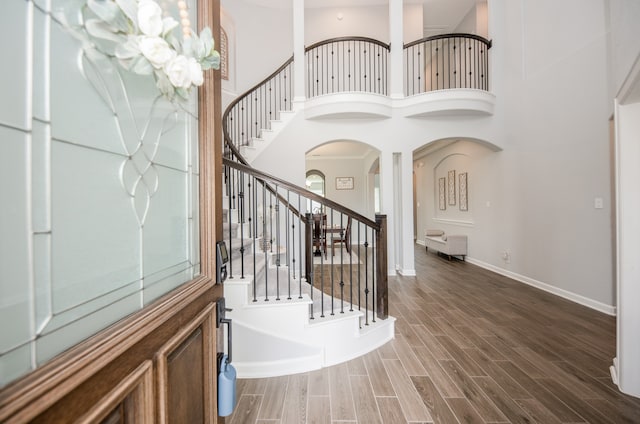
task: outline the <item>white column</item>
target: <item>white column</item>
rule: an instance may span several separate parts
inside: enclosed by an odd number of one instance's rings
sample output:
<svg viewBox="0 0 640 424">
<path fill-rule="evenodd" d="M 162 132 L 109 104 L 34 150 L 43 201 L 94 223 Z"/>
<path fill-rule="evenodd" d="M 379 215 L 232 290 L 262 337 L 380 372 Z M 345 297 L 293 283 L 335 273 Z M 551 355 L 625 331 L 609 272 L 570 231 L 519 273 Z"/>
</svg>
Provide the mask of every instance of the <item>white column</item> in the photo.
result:
<svg viewBox="0 0 640 424">
<path fill-rule="evenodd" d="M 304 59 L 305 55 L 305 28 L 304 23 L 305 19 L 304 0 L 292 0 L 293 12 L 293 38 L 294 60 L 294 78 L 293 99 L 294 109 L 296 103 L 304 102 L 305 98 L 305 63 Z"/>
<path fill-rule="evenodd" d="M 396 269 L 397 259 L 395 256 L 395 227 L 394 223 L 395 219 L 394 212 L 394 176 L 393 153 L 390 151 L 383 151 L 380 155 L 380 193 L 381 213 L 387 215 L 387 245 L 388 275 L 396 275 Z"/>
<path fill-rule="evenodd" d="M 403 255 L 401 259 L 401 274 L 407 276 L 416 274 L 414 263 L 414 242 L 413 203 L 416 199 L 413 199 L 413 156 L 411 152 L 403 152 L 401 160 L 401 167 L 400 171 L 403 206 L 401 220 L 402 231 L 401 235 L 402 249 Z"/>
<path fill-rule="evenodd" d="M 391 98 L 404 98 L 403 85 L 403 0 L 389 0 L 390 41 L 391 47 L 389 65 L 389 94 Z"/>
<path fill-rule="evenodd" d="M 616 148 L 617 256 L 617 359 L 614 363 L 613 376 L 621 391 L 632 396 L 640 397 L 640 341 L 637 336 L 640 325 L 640 310 L 638 306 L 640 299 L 640 268 L 637 261 L 640 256 L 640 241 L 638 237 L 640 230 L 640 191 L 637 183 L 640 178 L 640 144 L 637 139 L 640 132 L 640 102 L 624 105 L 619 105 L 617 98 L 615 104 Z"/>
</svg>

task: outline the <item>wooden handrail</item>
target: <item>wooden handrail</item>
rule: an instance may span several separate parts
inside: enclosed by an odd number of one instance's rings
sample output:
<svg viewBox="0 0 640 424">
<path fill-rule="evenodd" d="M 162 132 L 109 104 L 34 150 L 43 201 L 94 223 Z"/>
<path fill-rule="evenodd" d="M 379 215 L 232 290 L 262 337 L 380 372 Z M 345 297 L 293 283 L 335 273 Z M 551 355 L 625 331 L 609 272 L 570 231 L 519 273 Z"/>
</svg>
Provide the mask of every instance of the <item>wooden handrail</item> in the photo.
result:
<svg viewBox="0 0 640 424">
<path fill-rule="evenodd" d="M 490 49 L 492 45 L 492 41 L 485 38 L 481 36 L 475 34 L 463 33 L 451 33 L 449 34 L 441 34 L 422 38 L 403 45 L 404 49 L 426 42 L 435 40 L 453 38 L 465 38 L 474 39 L 482 42 L 488 46 Z"/>
<path fill-rule="evenodd" d="M 321 196 L 306 189 L 279 178 L 258 170 L 250 166 L 233 161 L 227 158 L 223 158 L 223 164 L 232 168 L 251 175 L 262 181 L 273 183 L 292 192 L 303 196 L 313 201 L 324 205 L 357 220 L 378 231 L 380 230 L 380 225 L 374 221 L 336 202 Z"/>
<path fill-rule="evenodd" d="M 329 39 L 317 42 L 305 48 L 305 53 L 306 53 L 315 48 L 328 44 L 336 42 L 353 41 L 362 41 L 372 43 L 387 49 L 390 50 L 390 44 L 384 43 L 378 40 L 371 38 L 367 37 L 355 36 L 343 36 Z"/>
<path fill-rule="evenodd" d="M 261 81 L 250 88 L 240 95 L 233 101 L 229 105 L 225 110 L 222 118 L 223 126 L 223 133 L 225 141 L 226 142 L 231 145 L 233 142 L 230 137 L 228 131 L 227 120 L 228 116 L 234 107 L 247 96 L 252 92 L 260 87 L 265 84 L 283 70 L 290 64 L 294 61 L 294 56 L 292 55 L 289 59 L 284 62 L 278 69 Z M 241 157 L 241 155 L 237 154 Z"/>
</svg>

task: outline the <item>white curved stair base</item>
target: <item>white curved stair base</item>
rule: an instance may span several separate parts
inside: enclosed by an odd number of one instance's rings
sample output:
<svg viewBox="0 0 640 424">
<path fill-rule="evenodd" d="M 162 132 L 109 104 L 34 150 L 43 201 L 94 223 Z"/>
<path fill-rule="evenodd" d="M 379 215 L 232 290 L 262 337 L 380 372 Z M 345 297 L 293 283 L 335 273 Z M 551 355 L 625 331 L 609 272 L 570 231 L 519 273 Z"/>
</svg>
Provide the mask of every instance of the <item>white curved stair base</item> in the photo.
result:
<svg viewBox="0 0 640 424">
<path fill-rule="evenodd" d="M 355 310 L 340 312 L 336 309 L 333 316 L 327 310 L 322 318 L 319 310 L 314 313 L 314 319 L 309 319 L 309 309 L 312 301 L 308 294 L 303 294 L 301 299 L 295 298 L 288 300 L 284 297 L 277 301 L 272 297 L 267 300 L 261 298 L 254 302 L 252 295 L 252 275 L 245 278 L 225 281 L 226 307 L 233 309 L 226 315 L 233 321 L 233 363 L 240 378 L 257 378 L 270 377 L 310 371 L 350 360 L 374 350 L 394 338 L 394 318 L 372 321 L 372 315 L 369 311 L 369 324 L 365 325 L 364 312 Z"/>
</svg>

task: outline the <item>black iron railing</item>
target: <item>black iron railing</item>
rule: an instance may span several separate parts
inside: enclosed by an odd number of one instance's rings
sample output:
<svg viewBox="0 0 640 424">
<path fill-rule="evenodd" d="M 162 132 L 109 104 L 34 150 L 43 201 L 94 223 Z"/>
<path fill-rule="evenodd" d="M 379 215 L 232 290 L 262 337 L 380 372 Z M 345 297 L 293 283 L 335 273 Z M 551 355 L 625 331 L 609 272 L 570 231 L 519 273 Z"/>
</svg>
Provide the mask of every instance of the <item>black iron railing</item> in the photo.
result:
<svg viewBox="0 0 640 424">
<path fill-rule="evenodd" d="M 260 137 L 262 129 L 271 129 L 271 121 L 279 119 L 281 111 L 291 111 L 291 101 L 293 94 L 293 56 L 274 72 L 262 81 L 241 95 L 228 106 L 223 115 L 223 130 L 225 142 L 233 144 L 237 147 L 250 145 L 253 138 Z"/>
<path fill-rule="evenodd" d="M 305 48 L 306 72 L 306 94 L 308 98 L 330 93 L 345 92 L 364 92 L 388 95 L 388 59 L 390 46 L 377 40 L 364 37 L 340 37 L 319 42 Z"/>
<path fill-rule="evenodd" d="M 484 90 L 489 91 L 489 60 L 488 51 L 493 43 L 485 38 L 472 34 L 444 34 L 425 38 L 404 45 L 404 68 L 405 72 L 404 85 L 405 96 L 409 96 L 425 92 L 444 89 L 467 88 Z"/>
<path fill-rule="evenodd" d="M 309 311 L 311 320 L 358 309 L 364 313 L 363 326 L 388 316 L 386 243 L 386 217 L 381 215 L 373 221 L 338 204 L 278 178 L 271 176 L 239 162 L 234 148 L 230 148 L 223 160 L 225 189 L 228 199 L 228 212 L 225 231 L 230 255 L 229 271 L 231 279 L 252 275 L 252 300 L 270 302 L 309 296 L 313 302 Z M 316 213 L 298 213 L 312 204 L 317 207 Z"/>
</svg>

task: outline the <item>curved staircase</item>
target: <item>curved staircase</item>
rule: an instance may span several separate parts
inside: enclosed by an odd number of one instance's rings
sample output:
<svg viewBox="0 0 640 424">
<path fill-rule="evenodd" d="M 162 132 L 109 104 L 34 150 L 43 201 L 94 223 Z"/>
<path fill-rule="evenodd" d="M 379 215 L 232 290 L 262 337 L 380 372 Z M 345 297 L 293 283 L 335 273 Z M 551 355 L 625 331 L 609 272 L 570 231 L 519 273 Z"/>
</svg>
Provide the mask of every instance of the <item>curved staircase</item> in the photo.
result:
<svg viewBox="0 0 640 424">
<path fill-rule="evenodd" d="M 240 378 L 256 378 L 276 376 L 309 371 L 349 360 L 375 349 L 394 337 L 394 318 L 377 319 L 371 311 L 366 311 L 348 299 L 336 299 L 310 284 L 297 265 L 292 266 L 288 259 L 286 246 L 265 244 L 263 237 L 249 237 L 248 223 L 240 223 L 234 210 L 225 209 L 225 234 L 231 234 L 226 241 L 230 249 L 231 261 L 228 266 L 232 275 L 225 281 L 226 308 L 232 309 L 226 315 L 233 320 L 233 362 Z M 222 204 L 229 205 L 229 199 L 225 198 Z M 293 255 L 301 256 L 294 250 Z"/>
</svg>

